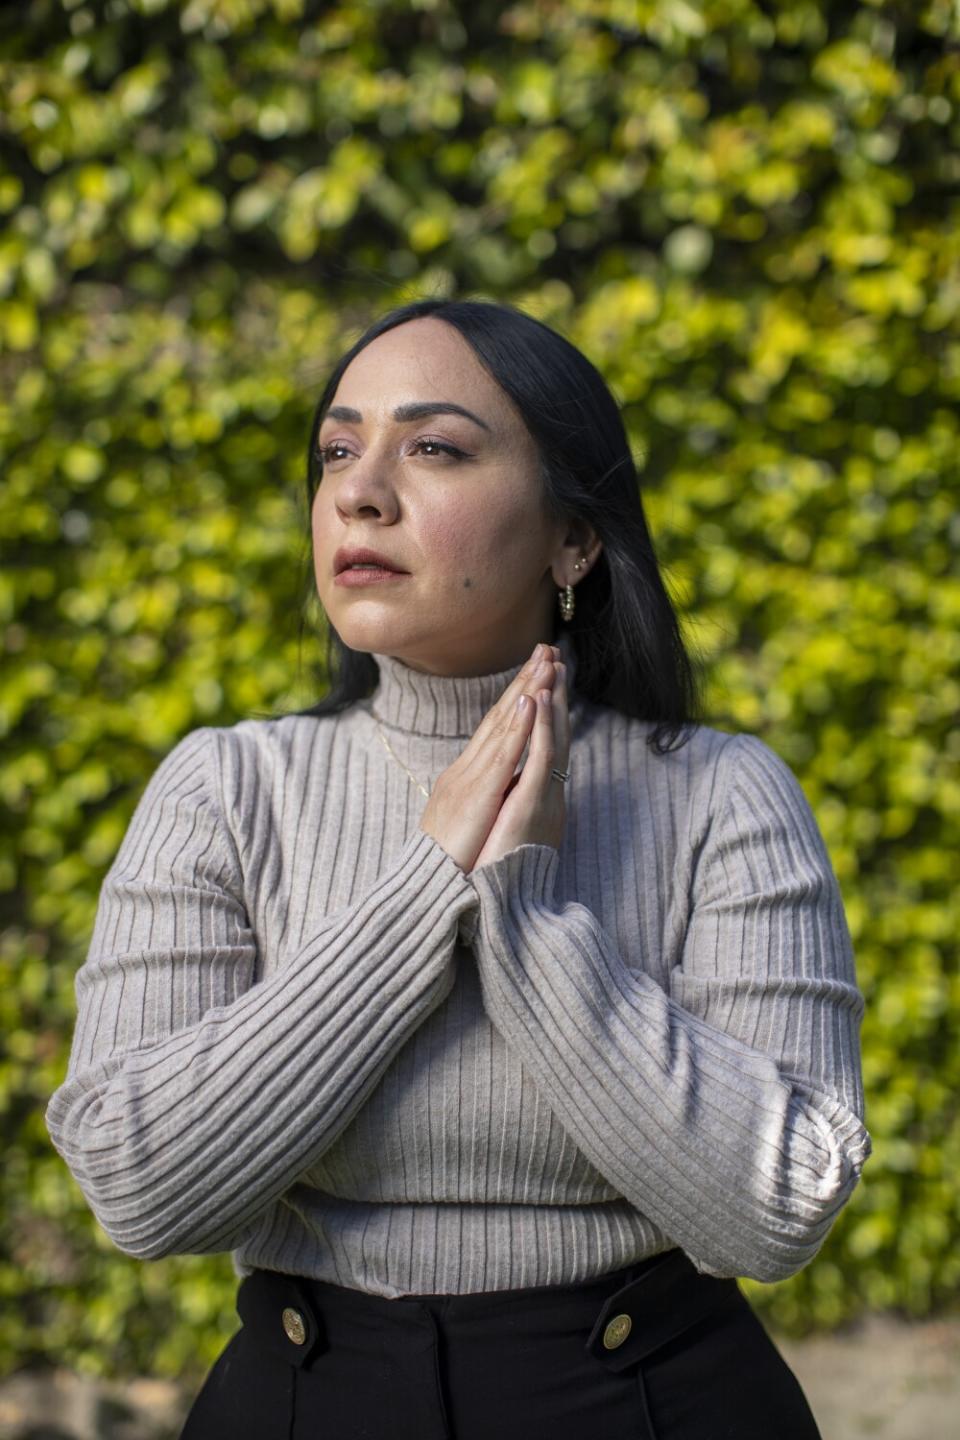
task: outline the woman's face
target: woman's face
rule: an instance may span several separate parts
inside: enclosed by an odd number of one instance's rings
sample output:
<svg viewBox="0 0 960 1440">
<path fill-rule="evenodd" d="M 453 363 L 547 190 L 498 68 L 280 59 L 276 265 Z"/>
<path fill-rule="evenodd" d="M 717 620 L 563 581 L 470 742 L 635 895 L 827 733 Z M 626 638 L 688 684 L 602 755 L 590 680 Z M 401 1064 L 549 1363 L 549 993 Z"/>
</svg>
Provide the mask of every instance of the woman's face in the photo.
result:
<svg viewBox="0 0 960 1440">
<path fill-rule="evenodd" d="M 394 655 L 415 669 L 443 676 L 488 673 L 524 661 L 539 640 L 552 640 L 558 588 L 577 577 L 572 567 L 585 548 L 575 541 L 565 545 L 567 526 L 548 523 L 544 515 L 537 448 L 511 403 L 455 328 L 432 317 L 420 317 L 387 331 L 364 348 L 346 368 L 319 432 L 325 466 L 312 509 L 313 554 L 318 595 L 331 624 L 350 649 Z M 341 547 L 370 547 L 407 573 L 358 587 L 335 583 L 334 556 Z M 435 404 L 461 407 L 471 413 L 435 413 L 397 419 L 398 407 Z"/>
</svg>

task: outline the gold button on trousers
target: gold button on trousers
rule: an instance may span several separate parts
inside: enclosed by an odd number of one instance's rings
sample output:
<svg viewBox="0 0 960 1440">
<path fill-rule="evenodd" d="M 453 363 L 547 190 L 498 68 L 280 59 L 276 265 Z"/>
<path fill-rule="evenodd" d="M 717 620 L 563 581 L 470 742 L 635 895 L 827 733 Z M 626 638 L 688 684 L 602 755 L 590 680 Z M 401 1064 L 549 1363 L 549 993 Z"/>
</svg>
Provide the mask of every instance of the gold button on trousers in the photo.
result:
<svg viewBox="0 0 960 1440">
<path fill-rule="evenodd" d="M 616 1349 L 624 1342 L 629 1334 L 632 1324 L 630 1316 L 626 1314 L 618 1314 L 608 1323 L 603 1333 L 603 1346 L 609 1350 Z"/>
<path fill-rule="evenodd" d="M 292 1342 L 297 1345 L 302 1345 L 306 1342 L 307 1334 L 306 1328 L 302 1314 L 296 1309 L 287 1306 L 282 1313 L 282 1322 L 285 1333 Z"/>
</svg>

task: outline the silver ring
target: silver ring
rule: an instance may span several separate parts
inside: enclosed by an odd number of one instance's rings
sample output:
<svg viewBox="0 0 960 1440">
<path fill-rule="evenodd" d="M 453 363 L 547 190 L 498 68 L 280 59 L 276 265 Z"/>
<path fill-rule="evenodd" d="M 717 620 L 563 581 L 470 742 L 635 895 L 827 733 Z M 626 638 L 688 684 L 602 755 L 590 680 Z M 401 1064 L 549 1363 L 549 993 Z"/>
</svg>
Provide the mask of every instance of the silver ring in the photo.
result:
<svg viewBox="0 0 960 1440">
<path fill-rule="evenodd" d="M 551 776 L 565 783 L 569 778 L 569 772 L 562 772 L 552 767 L 551 772 Z"/>
</svg>

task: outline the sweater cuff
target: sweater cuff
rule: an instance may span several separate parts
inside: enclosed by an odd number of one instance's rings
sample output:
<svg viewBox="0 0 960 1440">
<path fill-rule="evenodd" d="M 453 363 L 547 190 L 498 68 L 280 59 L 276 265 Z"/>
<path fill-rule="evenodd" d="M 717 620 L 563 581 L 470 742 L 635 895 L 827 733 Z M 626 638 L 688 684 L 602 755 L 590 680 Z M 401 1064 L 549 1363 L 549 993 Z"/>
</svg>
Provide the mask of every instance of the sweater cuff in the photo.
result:
<svg viewBox="0 0 960 1440">
<path fill-rule="evenodd" d="M 479 898 L 479 910 L 493 904 L 503 913 L 521 914 L 530 908 L 550 910 L 555 909 L 555 890 L 559 869 L 559 852 L 555 847 L 543 844 L 525 843 L 472 871 L 470 877 Z M 479 918 L 478 913 L 474 921 L 474 934 Z"/>
<path fill-rule="evenodd" d="M 436 887 L 438 897 L 442 896 L 458 916 L 457 943 L 471 945 L 479 920 L 479 900 L 471 878 L 434 837 L 418 826 L 407 840 L 405 867 L 410 867 L 409 882 L 419 890 L 424 882 L 416 873 L 421 867 L 425 868 L 425 883 Z"/>
</svg>

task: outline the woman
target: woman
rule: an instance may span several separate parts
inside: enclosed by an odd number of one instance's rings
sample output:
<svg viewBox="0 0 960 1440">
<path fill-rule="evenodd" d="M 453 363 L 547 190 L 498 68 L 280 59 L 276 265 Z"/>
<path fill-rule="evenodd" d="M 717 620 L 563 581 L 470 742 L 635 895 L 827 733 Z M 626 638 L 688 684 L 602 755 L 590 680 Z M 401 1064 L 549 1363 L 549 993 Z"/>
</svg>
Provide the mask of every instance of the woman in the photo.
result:
<svg viewBox="0 0 960 1440">
<path fill-rule="evenodd" d="M 103 1227 L 121 1249 L 141 1259 L 232 1250 L 242 1323 L 209 1372 L 181 1433 L 185 1440 L 388 1437 L 392 1440 L 594 1440 L 598 1436 L 807 1440 L 819 1433 L 798 1384 L 747 1305 L 734 1277 L 778 1281 L 812 1260 L 855 1185 L 871 1144 L 863 1125 L 858 1030 L 862 1008 L 839 890 L 815 820 L 791 769 L 761 740 L 692 722 L 697 684 L 655 562 L 621 416 L 598 371 L 560 335 L 508 305 L 422 300 L 381 317 L 339 362 L 316 408 L 308 474 L 316 587 L 331 625 L 333 694 L 307 712 L 191 731 L 154 771 L 104 884 L 89 955 L 77 978 L 78 1020 L 67 1078 L 48 1103 L 47 1127 Z"/>
</svg>

